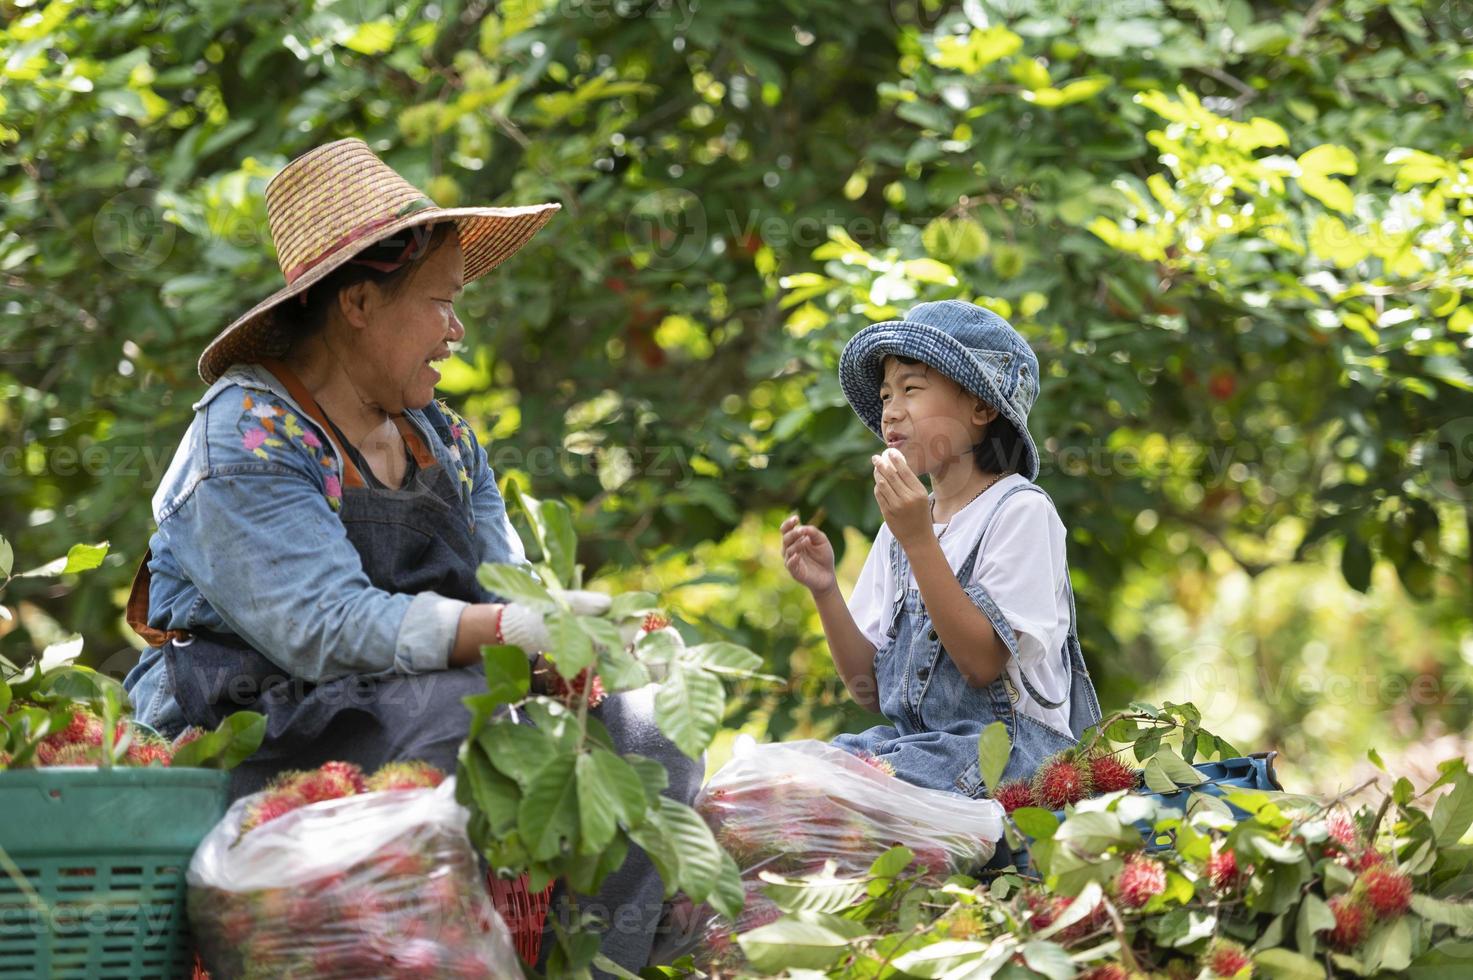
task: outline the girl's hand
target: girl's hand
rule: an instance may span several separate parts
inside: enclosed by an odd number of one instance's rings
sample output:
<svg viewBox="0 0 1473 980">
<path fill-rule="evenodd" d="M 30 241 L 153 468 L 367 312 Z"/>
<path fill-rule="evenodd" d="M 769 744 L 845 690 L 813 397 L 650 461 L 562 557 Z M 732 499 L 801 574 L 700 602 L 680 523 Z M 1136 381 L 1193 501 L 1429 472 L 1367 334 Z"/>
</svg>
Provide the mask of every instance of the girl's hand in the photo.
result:
<svg viewBox="0 0 1473 980">
<path fill-rule="evenodd" d="M 798 517 L 794 515 L 785 520 L 780 528 L 783 534 L 783 550 L 785 566 L 795 580 L 809 589 L 815 597 L 822 595 L 837 587 L 834 550 L 828 538 L 814 526 L 798 524 Z"/>
<path fill-rule="evenodd" d="M 875 493 L 884 521 L 902 547 L 909 549 L 913 544 L 924 541 L 933 534 L 929 498 L 927 491 L 899 451 L 892 448 L 872 458 L 874 467 Z"/>
</svg>

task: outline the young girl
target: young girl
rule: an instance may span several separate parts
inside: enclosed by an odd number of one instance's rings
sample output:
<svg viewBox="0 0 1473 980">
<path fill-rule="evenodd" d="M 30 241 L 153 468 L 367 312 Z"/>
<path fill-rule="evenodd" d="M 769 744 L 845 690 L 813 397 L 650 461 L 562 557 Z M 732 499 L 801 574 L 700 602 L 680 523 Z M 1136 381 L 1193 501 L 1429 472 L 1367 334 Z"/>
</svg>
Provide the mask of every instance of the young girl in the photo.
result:
<svg viewBox="0 0 1473 980">
<path fill-rule="evenodd" d="M 835 738 L 834 745 L 889 762 L 901 778 L 922 786 L 978 797 L 989 792 L 979 773 L 978 736 L 990 722 L 1003 720 L 1013 745 L 1004 778 L 1029 778 L 1047 755 L 1076 743 L 1085 729 L 1100 719 L 1099 703 L 1080 650 L 1065 551 L 1065 530 L 1048 495 L 1032 481 L 1038 473 L 1038 452 L 1025 423 L 1038 392 L 1038 360 L 1022 337 L 1003 318 L 970 303 L 945 301 L 918 305 L 901 320 L 873 324 L 852 337 L 841 356 L 840 379 L 847 398 L 864 423 L 887 443 L 883 453 L 873 457 L 875 495 L 884 519 L 847 607 L 838 590 L 831 543 L 820 531 L 791 517 L 782 524 L 786 568 L 815 599 L 838 672 L 858 704 L 884 714 L 890 724 Z M 918 477 L 930 476 L 930 495 Z"/>
</svg>

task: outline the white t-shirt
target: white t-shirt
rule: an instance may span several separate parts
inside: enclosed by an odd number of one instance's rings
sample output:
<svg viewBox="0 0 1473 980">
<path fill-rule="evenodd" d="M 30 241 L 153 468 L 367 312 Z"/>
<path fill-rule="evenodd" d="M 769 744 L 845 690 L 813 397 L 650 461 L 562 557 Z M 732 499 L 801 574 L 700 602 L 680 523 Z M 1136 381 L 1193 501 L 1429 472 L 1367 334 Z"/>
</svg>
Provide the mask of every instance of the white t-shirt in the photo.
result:
<svg viewBox="0 0 1473 980">
<path fill-rule="evenodd" d="M 1016 709 L 1064 733 L 1069 733 L 1067 695 L 1070 683 L 1061 653 L 1069 627 L 1065 529 L 1050 500 L 1040 493 L 1024 490 L 1010 496 L 989 527 L 968 584 L 979 584 L 987 590 L 1016 633 L 1019 657 L 1008 659 L 1005 680 Z M 882 525 L 860 574 L 848 605 L 860 630 L 879 651 L 887 642 L 894 588 L 890 564 L 891 530 Z M 987 518 L 1008 489 L 1028 480 L 1017 473 L 1007 475 L 957 513 L 949 523 L 932 525 L 952 573 L 960 571 Z M 1018 677 L 1021 665 L 1032 685 L 1048 700 L 1067 703 L 1050 709 L 1032 699 Z M 912 571 L 908 587 L 917 587 Z"/>
</svg>

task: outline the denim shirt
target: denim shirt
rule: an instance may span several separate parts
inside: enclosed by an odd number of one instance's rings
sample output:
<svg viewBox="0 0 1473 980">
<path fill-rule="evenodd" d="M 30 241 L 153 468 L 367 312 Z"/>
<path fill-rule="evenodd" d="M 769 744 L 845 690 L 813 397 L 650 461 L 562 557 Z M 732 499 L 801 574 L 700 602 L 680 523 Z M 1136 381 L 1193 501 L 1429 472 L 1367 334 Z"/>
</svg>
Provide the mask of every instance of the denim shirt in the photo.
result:
<svg viewBox="0 0 1473 980">
<path fill-rule="evenodd" d="M 300 407 L 277 378 L 260 365 L 238 363 L 217 380 L 193 407 L 196 413 L 151 503 L 158 528 L 151 540 L 148 626 L 235 634 L 302 679 L 314 683 L 349 674 L 414 674 L 446 668 L 465 602 L 428 592 L 395 595 L 372 586 L 336 512 L 341 503 L 343 463 L 332 440 Z M 466 518 L 487 562 L 526 561 L 523 547 L 510 523 L 486 455 L 467 423 L 439 402 L 405 413 L 438 461 L 460 484 Z M 142 721 L 171 728 L 178 714 L 159 647 L 150 647 L 124 681 Z"/>
</svg>

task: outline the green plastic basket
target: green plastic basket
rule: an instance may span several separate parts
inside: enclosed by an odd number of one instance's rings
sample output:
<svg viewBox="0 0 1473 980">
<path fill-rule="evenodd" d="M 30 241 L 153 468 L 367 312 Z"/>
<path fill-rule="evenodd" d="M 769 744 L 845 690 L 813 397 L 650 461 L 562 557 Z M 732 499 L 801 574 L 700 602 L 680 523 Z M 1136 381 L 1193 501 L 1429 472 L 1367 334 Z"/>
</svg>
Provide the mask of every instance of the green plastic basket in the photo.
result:
<svg viewBox="0 0 1473 980">
<path fill-rule="evenodd" d="M 0 771 L 0 915 L 0 979 L 113 980 L 188 977 L 194 965 L 186 911 L 185 871 L 199 842 L 224 814 L 228 800 L 229 773 L 217 770 L 152 768 L 82 768 Z"/>
</svg>

